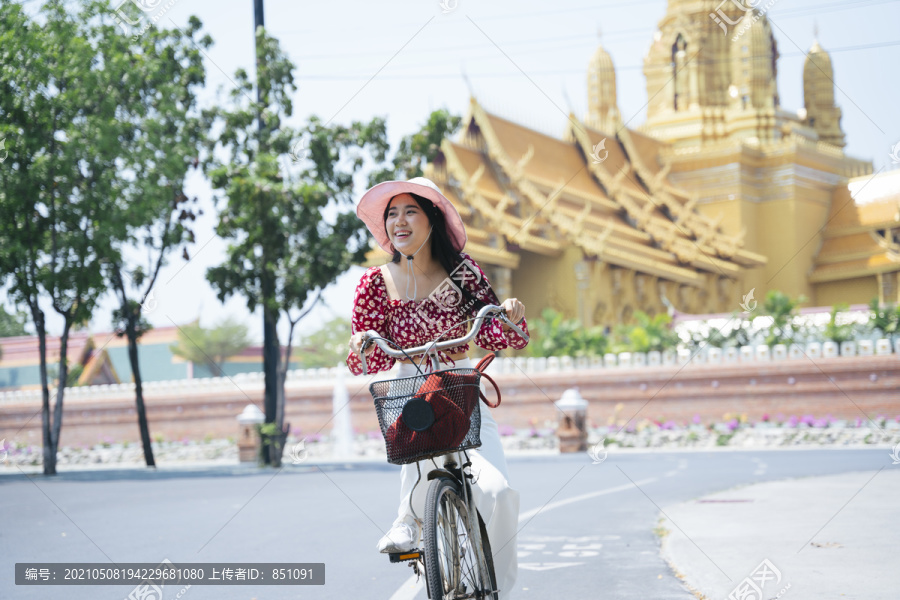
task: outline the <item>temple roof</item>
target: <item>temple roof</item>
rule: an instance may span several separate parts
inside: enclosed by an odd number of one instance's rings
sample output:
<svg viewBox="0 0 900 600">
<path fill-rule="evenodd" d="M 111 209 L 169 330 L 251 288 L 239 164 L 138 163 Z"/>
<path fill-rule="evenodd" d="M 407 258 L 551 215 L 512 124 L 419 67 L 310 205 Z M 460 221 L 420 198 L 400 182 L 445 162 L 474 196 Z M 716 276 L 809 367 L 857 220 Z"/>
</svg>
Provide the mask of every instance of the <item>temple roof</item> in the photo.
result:
<svg viewBox="0 0 900 600">
<path fill-rule="evenodd" d="M 766 264 L 766 257 L 743 250 L 741 238 L 724 234 L 717 223 L 693 210 L 696 200 L 672 184 L 659 151 L 666 145 L 620 126 L 617 133 L 597 131 L 570 115 L 570 126 L 560 140 L 486 112 L 473 98 L 459 140 L 444 140 L 439 157 L 425 171 L 441 187 L 463 216 L 469 237 L 468 252 L 480 262 L 516 267 L 520 250 L 556 257 L 574 243 L 589 257 L 598 258 L 608 263 L 672 281 L 697 286 L 704 285 L 706 274 L 736 278 L 742 270 Z"/>
<path fill-rule="evenodd" d="M 810 278 L 812 282 L 834 281 L 900 270 L 900 172 L 891 171 L 880 175 L 860 177 L 850 181 L 848 187 L 838 189 L 833 197 L 831 210 L 823 235 L 823 243 L 816 258 Z"/>
</svg>

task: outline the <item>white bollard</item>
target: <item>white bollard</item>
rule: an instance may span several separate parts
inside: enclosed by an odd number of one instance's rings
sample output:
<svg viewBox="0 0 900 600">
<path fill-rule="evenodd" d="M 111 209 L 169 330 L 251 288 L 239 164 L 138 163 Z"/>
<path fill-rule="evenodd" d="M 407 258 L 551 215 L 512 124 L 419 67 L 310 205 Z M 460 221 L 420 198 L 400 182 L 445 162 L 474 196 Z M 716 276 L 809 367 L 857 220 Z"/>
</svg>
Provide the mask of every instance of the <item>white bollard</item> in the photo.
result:
<svg viewBox="0 0 900 600">
<path fill-rule="evenodd" d="M 717 347 L 707 347 L 707 362 L 710 364 L 721 364 L 722 360 L 722 349 Z"/>
<path fill-rule="evenodd" d="M 751 362 L 754 360 L 755 352 L 753 346 L 742 346 L 740 349 L 740 356 L 741 362 Z"/>
<path fill-rule="evenodd" d="M 875 347 L 875 353 L 880 356 L 885 355 L 891 355 L 891 347 L 890 340 L 883 338 L 876 341 Z"/>
<path fill-rule="evenodd" d="M 756 361 L 769 361 L 771 358 L 771 351 L 768 345 L 762 345 L 756 346 Z"/>
<path fill-rule="evenodd" d="M 788 350 L 788 355 L 789 359 L 794 360 L 800 359 L 804 357 L 803 349 L 800 345 L 796 344 L 791 344 Z"/>
<path fill-rule="evenodd" d="M 590 356 L 590 366 L 592 369 L 601 368 L 603 367 L 603 356 Z"/>
<path fill-rule="evenodd" d="M 647 353 L 639 352 L 633 354 L 632 359 L 632 365 L 636 367 L 641 367 L 646 366 L 647 362 Z"/>
<path fill-rule="evenodd" d="M 691 359 L 691 354 L 692 354 L 689 350 L 685 349 L 681 349 L 677 351 L 678 363 L 680 365 L 686 365 Z"/>
<path fill-rule="evenodd" d="M 621 367 L 630 368 L 632 365 L 632 356 L 630 352 L 623 352 L 618 354 L 618 366 Z"/>
<path fill-rule="evenodd" d="M 662 362 L 662 354 L 658 351 L 650 351 L 647 355 L 647 364 L 650 366 L 660 366 Z"/>
<path fill-rule="evenodd" d="M 617 366 L 617 358 L 616 354 L 608 353 L 604 355 L 604 367 L 613 367 Z"/>
<path fill-rule="evenodd" d="M 677 363 L 677 354 L 674 350 L 670 349 L 663 352 L 662 357 L 662 361 L 664 366 L 675 366 Z"/>
<path fill-rule="evenodd" d="M 822 345 L 817 342 L 812 342 L 807 344 L 806 349 L 806 354 L 809 358 L 814 360 L 822 357 L 823 355 Z"/>
<path fill-rule="evenodd" d="M 822 344 L 822 358 L 833 358 L 838 357 L 839 353 L 839 349 L 838 344 L 832 341 L 827 341 Z"/>
<path fill-rule="evenodd" d="M 588 357 L 582 356 L 578 356 L 580 357 L 575 358 L 574 365 L 577 370 L 584 370 L 589 368 L 589 364 Z"/>
<path fill-rule="evenodd" d="M 857 345 L 855 341 L 850 340 L 850 341 L 841 342 L 840 347 L 840 356 L 852 357 L 857 355 Z"/>
<path fill-rule="evenodd" d="M 557 373 L 561 371 L 561 362 L 559 357 L 553 357 L 547 358 L 547 371 Z"/>
<path fill-rule="evenodd" d="M 772 352 L 772 359 L 777 361 L 781 361 L 786 360 L 788 353 L 787 346 L 783 344 L 778 344 L 773 347 Z"/>
<path fill-rule="evenodd" d="M 872 340 L 860 340 L 857 345 L 858 356 L 874 356 L 874 344 Z"/>
<path fill-rule="evenodd" d="M 738 348 L 734 346 L 731 346 L 724 349 L 724 353 L 723 354 L 724 358 L 724 362 L 729 363 L 734 363 L 738 361 L 739 356 L 739 352 Z"/>
</svg>

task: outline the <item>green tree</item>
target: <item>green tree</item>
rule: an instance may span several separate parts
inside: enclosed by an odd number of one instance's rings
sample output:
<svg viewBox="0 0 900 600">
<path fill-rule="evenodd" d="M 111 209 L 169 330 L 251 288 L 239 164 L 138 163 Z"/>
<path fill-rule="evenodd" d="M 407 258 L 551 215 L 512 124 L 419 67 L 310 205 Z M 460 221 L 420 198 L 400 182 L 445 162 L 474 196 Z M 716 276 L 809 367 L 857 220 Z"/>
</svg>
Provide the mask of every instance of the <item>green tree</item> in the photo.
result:
<svg viewBox="0 0 900 600">
<path fill-rule="evenodd" d="M 6 337 L 23 336 L 28 335 L 26 328 L 26 324 L 28 319 L 28 314 L 21 311 L 9 312 L 2 306 L 0 306 L 0 338 Z"/>
<path fill-rule="evenodd" d="M 772 322 L 768 329 L 765 340 L 767 345 L 771 347 L 778 344 L 789 343 L 793 341 L 800 331 L 793 321 L 797 307 L 806 301 L 805 297 L 801 295 L 796 300 L 792 300 L 787 294 L 776 290 L 770 290 L 766 295 L 763 307 L 764 314 L 772 317 Z"/>
<path fill-rule="evenodd" d="M 170 349 L 173 354 L 193 363 L 206 366 L 215 377 L 223 376 L 223 365 L 227 359 L 238 354 L 248 347 L 251 343 L 247 327 L 235 319 L 229 317 L 221 321 L 214 326 L 207 329 L 200 326 L 199 321 L 178 328 L 176 344 L 170 345 Z"/>
<path fill-rule="evenodd" d="M 533 320 L 530 324 L 533 333 L 531 342 L 528 346 L 529 352 L 532 356 L 540 357 L 561 356 L 599 356 L 604 354 L 608 346 L 608 340 L 600 327 L 585 329 L 577 319 L 566 319 L 563 314 L 551 308 L 547 308 L 542 311 L 540 319 Z"/>
<path fill-rule="evenodd" d="M 334 317 L 323 324 L 321 328 L 298 341 L 297 352 L 301 368 L 311 368 L 332 367 L 345 361 L 348 352 L 347 341 L 350 336 L 351 325 L 350 320 L 344 317 Z"/>
<path fill-rule="evenodd" d="M 193 40 L 201 23 L 192 17 L 187 33 L 150 30 L 140 37 L 122 36 L 106 1 L 88 0 L 69 8 L 60 0 L 50 0 L 41 7 L 43 19 L 31 20 L 15 3 L 2 5 L 0 88 L 0 137 L 8 137 L 15 151 L 0 173 L 0 273 L 8 274 L 14 299 L 29 307 L 39 340 L 44 407 L 44 473 L 54 473 L 64 391 L 70 375 L 67 357 L 68 332 L 89 320 L 99 295 L 111 288 L 117 291 L 121 306 L 114 316 L 129 339 L 130 355 L 136 379 L 138 413 L 148 466 L 153 464 L 137 365 L 137 339 L 147 326 L 129 293 L 144 284 L 150 289 L 158 264 L 147 276 L 122 256 L 135 241 L 161 253 L 187 235 L 180 222 L 193 216 L 180 189 L 186 167 L 185 149 L 192 145 L 197 156 L 198 120 L 185 118 L 194 103 L 194 87 L 202 83 L 202 55 L 198 46 L 209 45 L 209 39 Z M 57 399 L 51 429 L 43 306 L 48 304 L 64 318 L 60 358 L 57 370 Z M 177 225 L 168 229 L 148 224 L 169 222 L 174 212 Z"/>
<path fill-rule="evenodd" d="M 205 80 L 202 50 L 213 44 L 209 35 L 195 40 L 203 24 L 192 16 L 183 31 L 151 28 L 135 38 L 115 35 L 116 30 L 106 33 L 116 55 L 127 62 L 127 85 L 116 86 L 109 91 L 121 111 L 119 120 L 129 127 L 129 142 L 118 149 L 121 172 L 135 175 L 120 177 L 121 189 L 115 200 L 115 214 L 108 215 L 109 226 L 115 230 L 113 252 L 105 257 L 106 276 L 119 304 L 112 314 L 117 334 L 126 338 L 133 381 L 139 430 L 147 467 L 155 464 L 143 395 L 138 340 L 150 327 L 143 314 L 153 310 L 157 302 L 155 287 L 160 270 L 171 252 L 194 240 L 190 225 L 201 211 L 195 210 L 196 198 L 190 200 L 183 192 L 185 179 L 196 165 L 206 132 L 202 129 L 196 95 Z M 182 247 L 182 256 L 188 260 L 187 248 Z"/>
<path fill-rule="evenodd" d="M 323 289 L 352 264 L 362 260 L 367 249 L 365 228 L 355 215 L 344 210 L 352 206 L 354 177 L 368 160 L 383 163 L 388 147 L 383 119 L 346 126 L 327 124 L 312 116 L 304 129 L 297 131 L 284 124 L 294 111 L 290 97 L 296 89 L 293 78 L 294 65 L 262 27 L 257 30 L 258 101 L 252 100 L 253 85 L 244 69 L 235 72 L 235 85 L 228 102 L 204 112 L 207 128 L 217 127 L 218 135 L 209 138 L 203 165 L 220 197 L 221 211 L 216 233 L 229 243 L 226 262 L 209 270 L 207 276 L 222 300 L 234 294 L 243 295 L 251 312 L 260 307 L 264 316 L 265 422 L 274 422 L 282 429 L 284 395 L 283 386 L 290 355 L 294 327 L 309 311 Z M 290 325 L 285 357 L 280 356 L 276 325 L 283 312 Z M 293 168 L 280 165 L 280 158 L 290 153 L 296 163 Z"/>
<path fill-rule="evenodd" d="M 40 7 L 41 18 L 32 19 L 15 3 L 0 4 L 0 54 L 0 137 L 6 140 L 8 155 L 0 173 L 0 273 L 15 304 L 27 306 L 38 337 L 42 394 L 43 473 L 56 474 L 56 456 L 62 420 L 64 392 L 68 379 L 68 339 L 71 328 L 87 322 L 106 287 L 102 271 L 102 257 L 111 255 L 111 233 L 105 224 L 120 185 L 116 163 L 120 145 L 127 140 L 127 125 L 120 121 L 112 89 L 128 84 L 127 67 L 112 50 L 102 22 L 109 14 L 107 3 L 90 0 L 79 4 L 72 14 L 62 0 L 49 0 Z M 63 318 L 55 404 L 51 413 L 46 348 L 45 306 L 49 306 Z"/>
</svg>

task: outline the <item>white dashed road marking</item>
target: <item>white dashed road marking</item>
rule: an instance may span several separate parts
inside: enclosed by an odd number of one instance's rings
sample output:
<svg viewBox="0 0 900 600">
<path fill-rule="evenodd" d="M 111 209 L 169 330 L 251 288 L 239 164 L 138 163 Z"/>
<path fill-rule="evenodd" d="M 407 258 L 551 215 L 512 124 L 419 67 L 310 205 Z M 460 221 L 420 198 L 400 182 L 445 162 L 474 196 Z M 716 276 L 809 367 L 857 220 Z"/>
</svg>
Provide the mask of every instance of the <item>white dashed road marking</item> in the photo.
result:
<svg viewBox="0 0 900 600">
<path fill-rule="evenodd" d="M 549 503 L 541 507 L 520 513 L 519 520 L 520 524 L 538 514 L 559 508 L 574 503 L 605 495 L 633 489 L 635 486 L 630 483 L 602 490 L 596 491 Z M 388 600 L 413 600 L 420 592 L 424 590 L 425 582 L 424 576 L 420 577 L 413 575 L 401 585 L 399 589 Z M 585 563 L 520 563 L 519 568 L 529 570 L 545 570 L 580 565 Z M 634 482 L 638 487 L 657 481 L 656 476 Z M 676 470 L 680 470 L 686 467 L 687 461 L 681 460 Z M 591 550 L 570 550 L 569 553 L 589 553 Z M 590 554 L 581 554 L 578 556 L 594 556 L 597 552 Z"/>
<path fill-rule="evenodd" d="M 754 476 L 761 476 L 766 474 L 767 468 L 767 464 L 758 458 L 752 458 L 753 462 L 757 463 L 757 467 L 753 473 Z"/>
</svg>

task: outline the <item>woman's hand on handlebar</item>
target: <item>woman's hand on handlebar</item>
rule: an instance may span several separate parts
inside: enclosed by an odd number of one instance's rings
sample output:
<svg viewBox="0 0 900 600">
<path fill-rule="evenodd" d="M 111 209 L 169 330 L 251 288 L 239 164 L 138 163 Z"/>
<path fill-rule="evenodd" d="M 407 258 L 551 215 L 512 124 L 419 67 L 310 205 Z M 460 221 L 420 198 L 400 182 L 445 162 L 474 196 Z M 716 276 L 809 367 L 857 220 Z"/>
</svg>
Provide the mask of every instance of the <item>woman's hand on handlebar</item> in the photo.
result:
<svg viewBox="0 0 900 600">
<path fill-rule="evenodd" d="M 356 354 L 360 354 L 364 338 L 366 334 L 363 331 L 352 335 L 349 341 L 349 346 L 351 351 Z M 376 347 L 375 344 L 371 344 L 365 349 L 366 356 L 370 356 L 374 351 Z"/>
<path fill-rule="evenodd" d="M 515 298 L 508 298 L 501 305 L 506 311 L 509 320 L 518 325 L 525 316 L 525 308 L 523 304 Z M 508 329 L 508 326 L 504 325 L 504 329 Z"/>
</svg>

